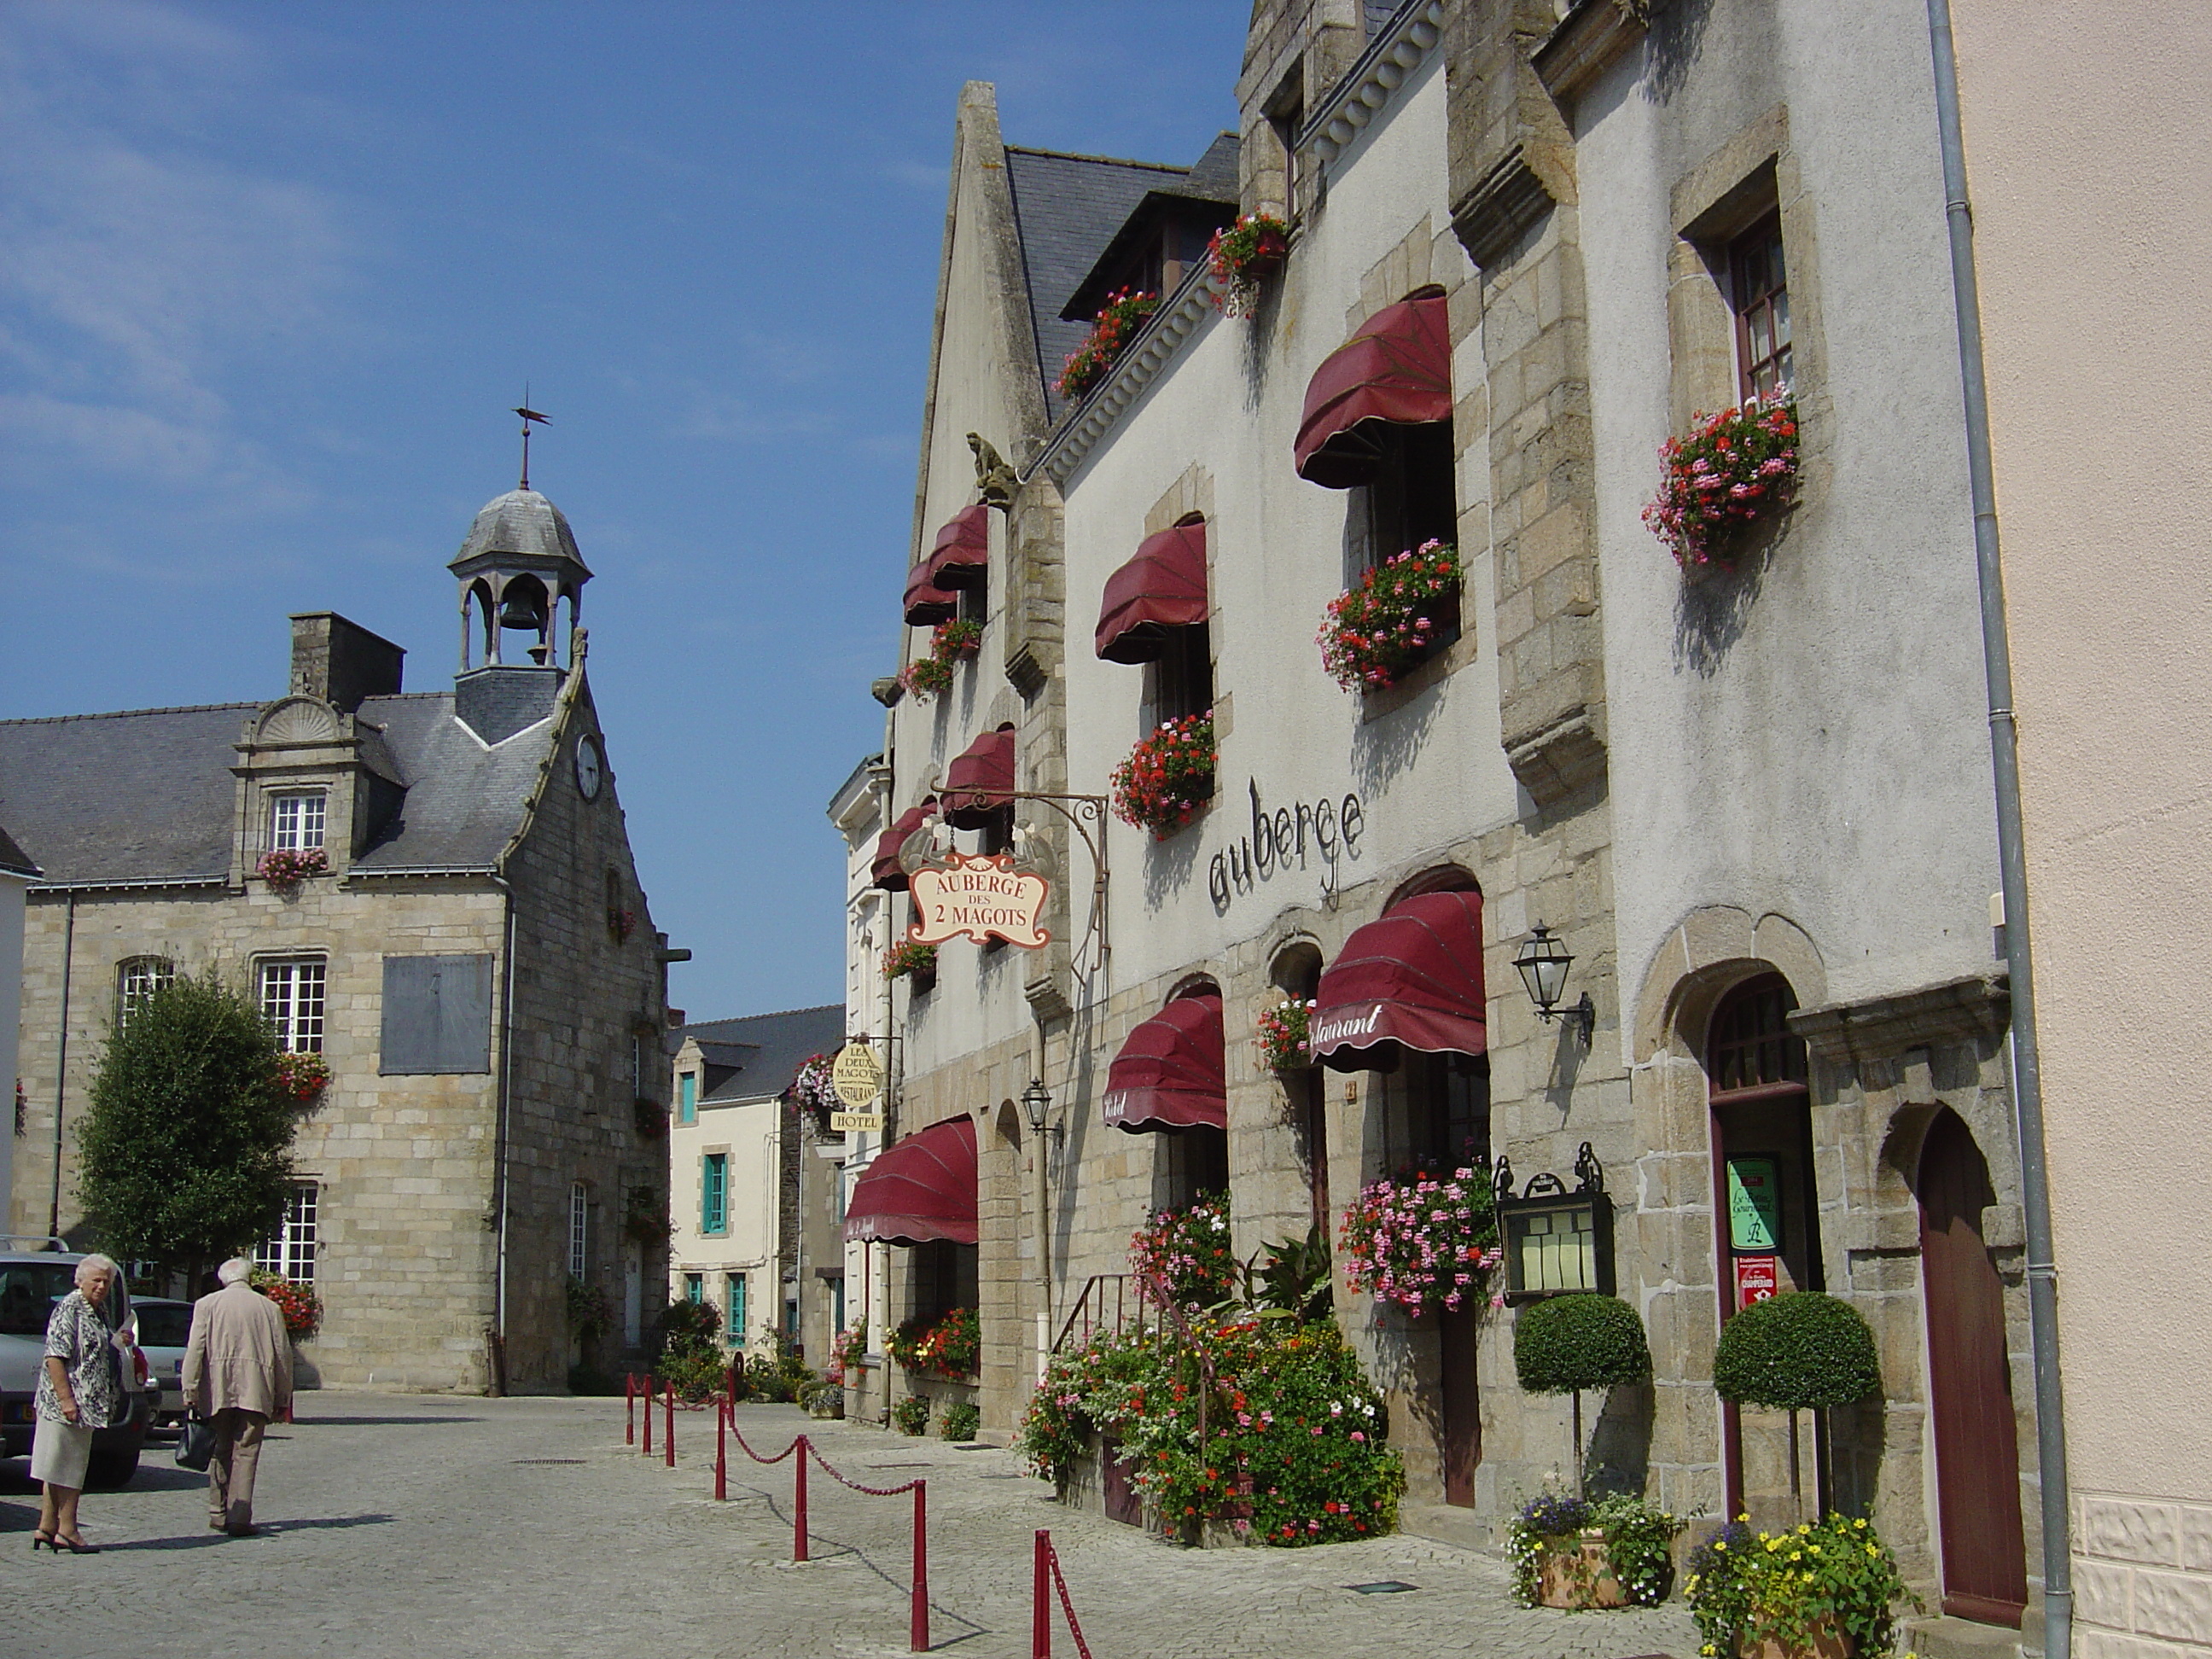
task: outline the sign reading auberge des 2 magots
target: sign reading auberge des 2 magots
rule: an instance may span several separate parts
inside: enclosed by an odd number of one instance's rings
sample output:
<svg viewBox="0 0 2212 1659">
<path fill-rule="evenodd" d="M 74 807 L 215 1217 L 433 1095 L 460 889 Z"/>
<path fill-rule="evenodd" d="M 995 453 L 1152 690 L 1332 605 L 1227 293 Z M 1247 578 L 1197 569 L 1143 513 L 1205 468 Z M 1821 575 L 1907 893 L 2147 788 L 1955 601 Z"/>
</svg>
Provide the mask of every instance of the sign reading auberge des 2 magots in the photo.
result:
<svg viewBox="0 0 2212 1659">
<path fill-rule="evenodd" d="M 928 866 L 913 871 L 908 880 L 919 919 L 906 930 L 909 941 L 935 945 L 963 935 L 980 945 L 992 936 L 1024 949 L 1042 949 L 1050 939 L 1050 933 L 1037 924 L 1050 890 L 1044 877 L 1017 867 L 1012 854 L 967 854 L 956 851 L 948 854 L 942 866 Z"/>
</svg>

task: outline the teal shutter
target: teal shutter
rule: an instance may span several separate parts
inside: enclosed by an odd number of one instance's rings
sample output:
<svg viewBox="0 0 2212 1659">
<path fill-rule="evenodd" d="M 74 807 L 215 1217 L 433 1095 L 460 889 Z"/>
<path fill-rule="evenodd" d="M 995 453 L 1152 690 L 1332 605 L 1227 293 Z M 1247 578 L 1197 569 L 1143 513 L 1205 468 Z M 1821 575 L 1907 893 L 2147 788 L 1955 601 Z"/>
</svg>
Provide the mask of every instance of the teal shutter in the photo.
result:
<svg viewBox="0 0 2212 1659">
<path fill-rule="evenodd" d="M 684 1073 L 679 1081 L 679 1121 L 688 1125 L 696 1121 L 696 1111 L 697 1079 L 696 1073 Z"/>
<path fill-rule="evenodd" d="M 701 1230 L 703 1234 L 714 1235 L 726 1232 L 726 1154 L 714 1153 L 707 1155 L 703 1158 Z"/>
</svg>

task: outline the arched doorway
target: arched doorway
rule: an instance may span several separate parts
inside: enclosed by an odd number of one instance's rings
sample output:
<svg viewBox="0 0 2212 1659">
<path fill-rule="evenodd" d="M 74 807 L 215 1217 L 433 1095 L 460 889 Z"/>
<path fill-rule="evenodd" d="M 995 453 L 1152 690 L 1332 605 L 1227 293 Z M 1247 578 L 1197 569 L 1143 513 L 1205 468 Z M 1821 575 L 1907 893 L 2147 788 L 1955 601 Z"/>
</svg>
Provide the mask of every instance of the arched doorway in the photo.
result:
<svg viewBox="0 0 2212 1659">
<path fill-rule="evenodd" d="M 1996 1199 L 1984 1159 L 1964 1121 L 1947 1108 L 1939 1114 L 1923 1143 L 1914 1185 L 1918 1203 L 1931 1413 L 1935 1446 L 1944 1611 L 1955 1616 L 2017 1628 L 2021 1623 L 2027 1586 L 2015 1415 L 2011 1389 L 2002 1284 L 1982 1234 L 1982 1212 Z"/>
</svg>

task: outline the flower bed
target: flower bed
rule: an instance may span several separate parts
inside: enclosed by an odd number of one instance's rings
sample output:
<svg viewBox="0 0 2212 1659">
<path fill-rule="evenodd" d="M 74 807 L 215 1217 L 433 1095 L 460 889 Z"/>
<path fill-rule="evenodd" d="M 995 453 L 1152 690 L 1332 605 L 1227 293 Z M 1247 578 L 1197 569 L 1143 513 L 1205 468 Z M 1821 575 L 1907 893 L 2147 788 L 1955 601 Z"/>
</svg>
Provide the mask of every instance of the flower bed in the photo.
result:
<svg viewBox="0 0 2212 1659">
<path fill-rule="evenodd" d="M 257 1267 L 249 1273 L 249 1285 L 276 1304 L 283 1316 L 288 1334 L 296 1340 L 313 1338 L 319 1328 L 323 1308 L 312 1284 L 293 1280 Z"/>
<path fill-rule="evenodd" d="M 1666 1597 L 1671 1570 L 1670 1542 L 1685 1523 L 1632 1494 L 1613 1494 L 1590 1500 L 1547 1492 L 1524 1504 L 1508 1528 L 1508 1553 L 1515 1566 L 1515 1595 L 1523 1606 L 1590 1607 L 1630 1605 L 1656 1606 Z"/>
<path fill-rule="evenodd" d="M 923 988 L 935 981 L 939 947 L 902 939 L 884 952 L 882 975 L 889 981 L 908 975 L 915 980 L 917 988 Z"/>
<path fill-rule="evenodd" d="M 910 1395 L 901 1399 L 891 1408 L 892 1424 L 899 1431 L 908 1436 L 919 1436 L 925 1433 L 933 1403 L 927 1396 Z"/>
<path fill-rule="evenodd" d="M 272 851 L 262 855 L 256 866 L 256 873 L 272 887 L 284 889 L 295 887 L 306 878 L 325 872 L 328 867 L 325 852 L 320 848 Z"/>
<path fill-rule="evenodd" d="M 845 1386 L 860 1386 L 863 1370 L 862 1360 L 866 1352 L 867 1324 L 863 1320 L 840 1334 L 833 1344 L 830 1364 L 825 1373 L 827 1382 Z"/>
<path fill-rule="evenodd" d="M 1113 811 L 1123 822 L 1151 830 L 1155 838 L 1164 840 L 1190 822 L 1213 794 L 1218 755 L 1212 714 L 1210 711 L 1168 721 L 1135 745 L 1128 759 L 1115 769 L 1110 779 Z"/>
<path fill-rule="evenodd" d="M 1231 1249 L 1227 1195 L 1204 1197 L 1187 1209 L 1160 1212 L 1133 1236 L 1129 1250 L 1130 1270 L 1142 1283 L 1146 1297 L 1158 1306 L 1197 1310 L 1221 1304 L 1235 1295 L 1239 1279 L 1239 1263 Z"/>
<path fill-rule="evenodd" d="M 315 1100 L 329 1085 L 332 1073 L 321 1054 L 283 1052 L 276 1057 L 276 1081 L 278 1091 L 302 1105 Z"/>
<path fill-rule="evenodd" d="M 1796 407 L 1785 391 L 1771 402 L 1750 401 L 1740 408 L 1695 417 L 1689 436 L 1668 440 L 1659 453 L 1664 475 L 1660 490 L 1643 510 L 1643 520 L 1668 546 L 1684 568 L 1729 561 L 1729 541 L 1735 532 L 1786 502 L 1796 481 L 1799 463 Z"/>
<path fill-rule="evenodd" d="M 935 1322 L 916 1319 L 902 1325 L 885 1340 L 886 1353 L 905 1370 L 955 1379 L 975 1376 L 980 1365 L 980 1322 L 974 1309 L 954 1309 Z"/>
<path fill-rule="evenodd" d="M 1316 637 L 1327 672 L 1347 690 L 1386 687 L 1428 654 L 1455 624 L 1455 602 L 1464 580 L 1464 568 L 1456 550 L 1433 539 L 1370 569 L 1358 585 L 1329 603 L 1327 617 Z"/>
<path fill-rule="evenodd" d="M 1315 1003 L 1290 998 L 1273 1007 L 1264 1011 L 1258 1016 L 1256 1041 L 1265 1066 L 1278 1071 L 1309 1068 L 1314 1064 L 1310 1049 L 1310 1023 Z"/>
<path fill-rule="evenodd" d="M 1091 331 L 1080 346 L 1066 358 L 1057 386 L 1064 398 L 1079 398 L 1105 378 L 1121 353 L 1159 305 L 1159 295 L 1150 292 L 1133 292 L 1126 289 L 1114 293 L 1094 319 Z"/>
<path fill-rule="evenodd" d="M 1370 1183 L 1346 1212 L 1341 1230 L 1349 1287 L 1419 1314 L 1434 1310 L 1458 1310 L 1479 1299 L 1486 1277 L 1500 1260 L 1491 1187 L 1480 1167 L 1461 1167 L 1448 1176 L 1416 1171 Z"/>
<path fill-rule="evenodd" d="M 956 618 L 939 624 L 933 632 L 927 653 L 908 664 L 897 678 L 908 692 L 924 699 L 948 693 L 953 684 L 955 666 L 961 661 L 975 658 L 980 648 L 982 625 L 971 618 Z"/>
<path fill-rule="evenodd" d="M 1231 227 L 1215 232 L 1206 250 L 1210 273 L 1219 287 L 1212 300 L 1216 307 L 1232 316 L 1249 316 L 1257 305 L 1261 279 L 1280 265 L 1287 254 L 1289 231 L 1284 222 L 1270 214 L 1241 216 Z"/>
<path fill-rule="evenodd" d="M 1725 1659 L 1765 1644 L 1785 1652 L 1810 1650 L 1820 1644 L 1854 1643 L 1863 1659 L 1886 1655 L 1894 1648 L 1896 1606 L 1918 1604 L 1904 1584 L 1890 1551 L 1866 1520 L 1833 1515 L 1777 1534 L 1754 1534 L 1741 1519 L 1720 1529 L 1689 1555 L 1684 1594 L 1700 1631 L 1704 1659 Z"/>
</svg>

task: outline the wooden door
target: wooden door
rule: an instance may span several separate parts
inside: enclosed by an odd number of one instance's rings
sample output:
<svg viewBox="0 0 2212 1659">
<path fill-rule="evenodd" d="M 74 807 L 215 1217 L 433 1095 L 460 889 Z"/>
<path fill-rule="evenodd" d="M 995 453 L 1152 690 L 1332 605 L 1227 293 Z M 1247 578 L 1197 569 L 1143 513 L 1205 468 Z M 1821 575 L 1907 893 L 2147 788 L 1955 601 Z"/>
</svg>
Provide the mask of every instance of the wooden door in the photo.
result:
<svg viewBox="0 0 2212 1659">
<path fill-rule="evenodd" d="M 1930 1129 L 1919 1159 L 1917 1186 L 1945 1613 L 2018 1628 L 2027 1593 L 2018 1451 L 2001 1283 L 1981 1233 L 1981 1211 L 1994 1200 L 1984 1161 L 1963 1121 L 1946 1109 Z"/>
<path fill-rule="evenodd" d="M 1144 1525 L 1142 1495 L 1132 1486 L 1118 1439 L 1102 1434 L 1099 1438 L 1099 1472 L 1103 1512 L 1108 1519 L 1134 1526 Z"/>
<path fill-rule="evenodd" d="M 1441 1351 L 1439 1413 L 1445 1503 L 1469 1508 L 1475 1504 L 1474 1476 L 1481 1455 L 1480 1400 L 1476 1371 L 1476 1316 L 1474 1310 L 1464 1309 L 1439 1315 Z"/>
</svg>

